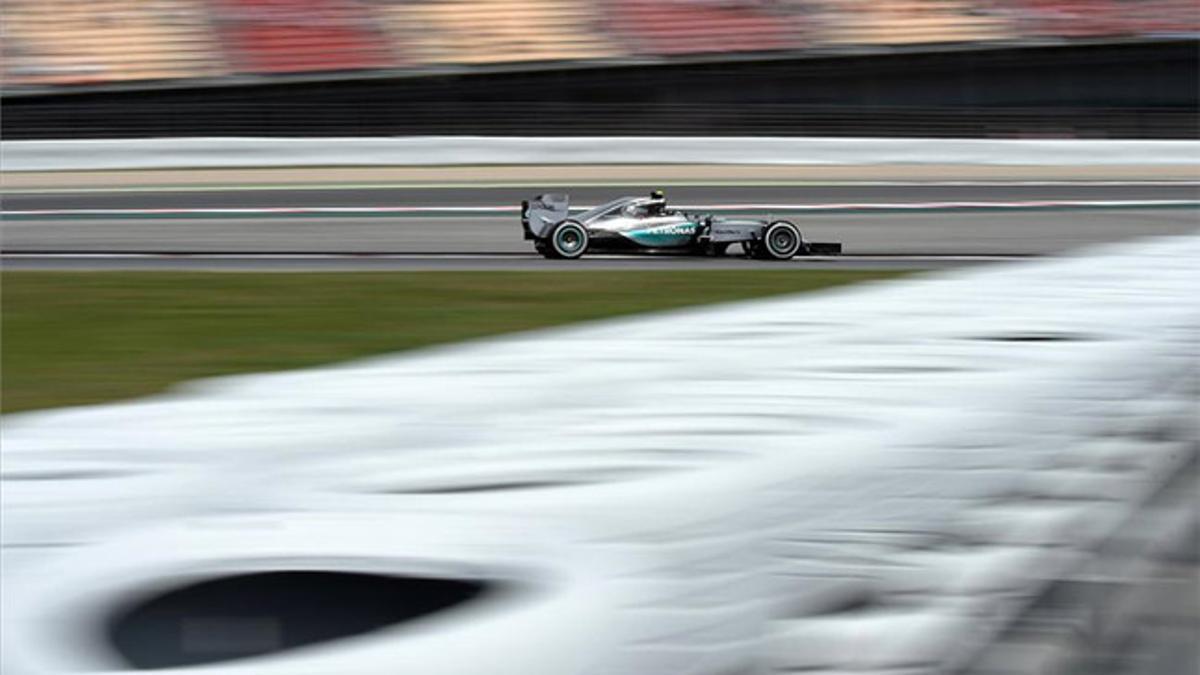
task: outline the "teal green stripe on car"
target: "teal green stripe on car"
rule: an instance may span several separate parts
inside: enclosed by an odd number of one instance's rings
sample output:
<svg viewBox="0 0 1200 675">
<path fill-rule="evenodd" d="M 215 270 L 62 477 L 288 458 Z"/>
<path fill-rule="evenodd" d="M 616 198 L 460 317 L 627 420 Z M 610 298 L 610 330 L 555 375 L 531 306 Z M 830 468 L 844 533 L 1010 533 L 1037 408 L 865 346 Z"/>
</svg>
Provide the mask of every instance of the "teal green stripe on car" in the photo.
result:
<svg viewBox="0 0 1200 675">
<path fill-rule="evenodd" d="M 667 225 L 629 231 L 622 234 L 640 245 L 653 248 L 683 246 L 691 242 L 695 234 L 698 223 L 684 223 Z"/>
</svg>

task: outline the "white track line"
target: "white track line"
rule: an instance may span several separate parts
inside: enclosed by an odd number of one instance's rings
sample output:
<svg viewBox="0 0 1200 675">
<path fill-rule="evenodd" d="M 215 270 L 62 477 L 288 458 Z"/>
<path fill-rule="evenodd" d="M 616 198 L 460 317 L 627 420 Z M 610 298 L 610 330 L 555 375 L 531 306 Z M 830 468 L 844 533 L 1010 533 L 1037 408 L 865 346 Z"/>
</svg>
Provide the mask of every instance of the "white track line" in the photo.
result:
<svg viewBox="0 0 1200 675">
<path fill-rule="evenodd" d="M 919 202 L 771 204 L 748 203 L 742 204 L 716 204 L 680 206 L 683 210 L 723 210 L 832 211 L 993 209 L 1087 208 L 1172 207 L 1200 207 L 1200 200 L 1177 200 L 1046 200 L 1024 201 L 953 201 Z M 468 214 L 517 213 L 521 207 L 513 205 L 490 205 L 484 206 L 301 207 L 199 208 L 125 209 L 55 209 L 7 211 L 3 214 L 12 217 L 203 215 L 222 216 L 365 214 L 406 214 L 423 213 Z M 592 206 L 579 206 L 584 210 Z"/>
<path fill-rule="evenodd" d="M 903 181 L 748 180 L 744 181 L 682 180 L 577 181 L 575 185 L 581 188 L 628 187 L 632 185 L 651 184 L 666 187 L 1077 187 L 1200 186 L 1200 181 L 1188 179 L 1175 180 L 1010 180 Z M 515 182 L 380 183 L 286 184 L 240 185 L 125 186 L 62 188 L 15 188 L 0 190 L 4 194 L 70 194 L 204 192 L 302 191 L 409 189 L 483 189 L 522 188 L 539 189 L 545 183 Z"/>
<path fill-rule="evenodd" d="M 411 253 L 227 253 L 189 252 L 168 253 L 150 252 L 146 253 L 128 252 L 112 253 L 92 252 L 0 252 L 0 259 L 94 260 L 99 259 L 127 259 L 140 260 L 163 259 L 260 260 L 361 260 L 366 259 L 389 260 L 474 260 L 478 261 L 540 259 L 539 255 L 531 254 Z M 986 254 L 952 254 L 948 255 L 887 255 L 871 256 L 853 255 L 821 256 L 813 255 L 798 257 L 794 261 L 850 261 L 854 262 L 875 261 L 1007 261 L 1027 259 L 1031 256 Z M 593 260 L 645 260 L 654 256 L 641 255 L 597 254 L 588 257 Z"/>
</svg>

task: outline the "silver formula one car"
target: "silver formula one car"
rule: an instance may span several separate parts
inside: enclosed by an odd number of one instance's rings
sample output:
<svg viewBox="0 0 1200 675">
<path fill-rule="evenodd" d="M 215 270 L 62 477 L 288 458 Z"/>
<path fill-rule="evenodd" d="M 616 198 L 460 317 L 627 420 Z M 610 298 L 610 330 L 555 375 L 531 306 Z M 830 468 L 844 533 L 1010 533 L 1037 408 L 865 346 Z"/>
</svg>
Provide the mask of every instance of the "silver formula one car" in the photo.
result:
<svg viewBox="0 0 1200 675">
<path fill-rule="evenodd" d="M 678 211 L 668 208 L 664 194 L 656 190 L 647 197 L 623 197 L 576 214 L 569 213 L 569 197 L 564 194 L 543 194 L 530 201 L 522 202 L 521 219 L 525 239 L 533 241 L 539 253 L 548 258 L 577 259 L 587 252 L 641 252 L 723 256 L 731 245 L 738 244 L 744 254 L 761 259 L 787 260 L 797 255 L 835 255 L 841 253 L 841 243 L 806 241 L 797 227 L 789 221 L 722 217 Z"/>
</svg>

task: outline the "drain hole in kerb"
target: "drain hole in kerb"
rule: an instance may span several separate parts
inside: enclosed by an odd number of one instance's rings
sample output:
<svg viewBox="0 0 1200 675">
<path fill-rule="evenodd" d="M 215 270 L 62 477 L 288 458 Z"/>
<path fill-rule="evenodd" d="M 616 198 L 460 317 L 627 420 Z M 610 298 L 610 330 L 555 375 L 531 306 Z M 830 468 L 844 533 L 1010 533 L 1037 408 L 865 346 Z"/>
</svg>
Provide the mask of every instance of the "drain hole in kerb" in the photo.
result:
<svg viewBox="0 0 1200 675">
<path fill-rule="evenodd" d="M 404 494 L 456 494 L 501 491 L 534 490 L 539 489 L 558 488 L 589 484 L 585 482 L 553 481 L 514 481 L 510 482 L 485 483 L 439 486 L 441 487 L 415 487 L 387 491 Z"/>
<path fill-rule="evenodd" d="M 129 471 L 101 470 L 64 470 L 60 471 L 13 471 L 0 474 L 0 480 L 13 482 L 18 481 L 63 481 L 86 480 L 96 480 L 126 478 L 138 475 L 138 473 Z"/>
<path fill-rule="evenodd" d="M 469 476 L 456 479 L 439 478 L 408 485 L 392 485 L 372 492 L 388 494 L 443 495 L 496 492 L 547 490 L 596 485 L 644 478 L 691 468 L 682 464 L 670 464 L 665 466 L 595 467 L 575 467 L 570 470 L 546 471 L 498 476 Z"/>
<path fill-rule="evenodd" d="M 1011 333 L 977 337 L 977 340 L 997 342 L 1013 342 L 1036 343 L 1061 342 L 1078 342 L 1091 341 L 1097 339 L 1092 336 L 1075 333 L 1043 332 L 1031 332 L 1027 333 Z"/>
<path fill-rule="evenodd" d="M 271 654 L 359 635 L 405 623 L 466 603 L 492 588 L 480 581 L 312 571 L 280 571 L 223 577 L 169 590 L 114 613 L 107 624 L 108 637 L 119 654 L 134 668 L 148 670 L 201 665 Z"/>
</svg>

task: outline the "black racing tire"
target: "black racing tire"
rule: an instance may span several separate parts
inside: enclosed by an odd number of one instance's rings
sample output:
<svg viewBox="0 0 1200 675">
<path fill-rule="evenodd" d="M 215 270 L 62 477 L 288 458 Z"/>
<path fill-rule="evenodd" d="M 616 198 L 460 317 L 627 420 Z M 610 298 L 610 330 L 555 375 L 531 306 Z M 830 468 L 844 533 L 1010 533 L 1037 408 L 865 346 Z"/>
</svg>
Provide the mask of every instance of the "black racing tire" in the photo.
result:
<svg viewBox="0 0 1200 675">
<path fill-rule="evenodd" d="M 547 258 L 564 259 L 579 259 L 586 251 L 590 242 L 587 230 L 581 223 L 568 220 L 555 225 L 548 234 L 545 241 L 545 249 L 543 253 Z"/>
<path fill-rule="evenodd" d="M 771 223 L 764 229 L 762 238 L 755 249 L 761 259 L 785 261 L 805 251 L 806 245 L 798 228 L 792 223 L 785 221 L 776 221 Z"/>
</svg>

